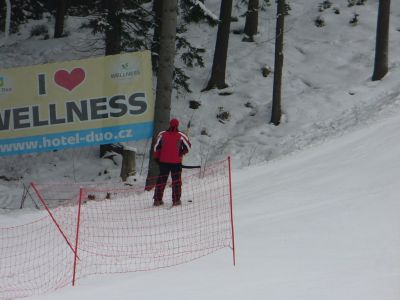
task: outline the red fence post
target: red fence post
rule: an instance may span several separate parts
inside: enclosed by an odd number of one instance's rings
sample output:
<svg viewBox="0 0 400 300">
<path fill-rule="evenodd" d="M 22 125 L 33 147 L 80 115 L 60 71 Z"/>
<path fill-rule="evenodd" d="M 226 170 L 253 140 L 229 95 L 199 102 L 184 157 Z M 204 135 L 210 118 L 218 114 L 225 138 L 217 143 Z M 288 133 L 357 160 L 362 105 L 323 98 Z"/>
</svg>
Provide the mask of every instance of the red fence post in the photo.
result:
<svg viewBox="0 0 400 300">
<path fill-rule="evenodd" d="M 235 242 L 234 231 L 233 212 L 232 190 L 232 186 L 231 167 L 231 158 L 232 157 L 228 156 L 228 160 L 229 178 L 229 187 L 230 205 L 230 212 L 231 224 L 232 238 L 232 242 L 233 260 L 233 264 L 235 267 L 236 263 Z"/>
<path fill-rule="evenodd" d="M 75 285 L 76 273 L 77 260 L 78 242 L 79 236 L 80 220 L 81 206 L 83 194 L 83 190 L 84 189 L 80 188 L 79 200 L 78 205 L 77 224 L 76 232 L 75 247 L 74 264 L 73 269 L 73 273 L 72 286 L 74 286 Z"/>
</svg>

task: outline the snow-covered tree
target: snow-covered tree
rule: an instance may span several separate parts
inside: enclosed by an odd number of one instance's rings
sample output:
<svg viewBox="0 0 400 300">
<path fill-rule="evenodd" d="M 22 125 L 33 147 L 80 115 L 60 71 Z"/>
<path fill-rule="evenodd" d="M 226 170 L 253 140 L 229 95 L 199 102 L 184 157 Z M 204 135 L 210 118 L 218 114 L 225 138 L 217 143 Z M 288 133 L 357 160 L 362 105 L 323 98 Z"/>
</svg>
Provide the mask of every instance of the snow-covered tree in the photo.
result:
<svg viewBox="0 0 400 300">
<path fill-rule="evenodd" d="M 197 23 L 205 21 L 210 25 L 213 26 L 217 25 L 219 21 L 218 17 L 208 10 L 203 0 L 181 0 L 180 5 L 183 16 L 183 18 L 186 23 L 190 23 L 192 22 Z"/>
</svg>

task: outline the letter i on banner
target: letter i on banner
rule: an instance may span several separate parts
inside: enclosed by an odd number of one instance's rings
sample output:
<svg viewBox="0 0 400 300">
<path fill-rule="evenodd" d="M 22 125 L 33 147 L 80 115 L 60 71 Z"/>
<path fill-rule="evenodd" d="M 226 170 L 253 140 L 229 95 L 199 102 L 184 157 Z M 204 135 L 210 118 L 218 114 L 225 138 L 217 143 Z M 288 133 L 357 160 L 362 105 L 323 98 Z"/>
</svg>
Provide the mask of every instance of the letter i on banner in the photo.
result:
<svg viewBox="0 0 400 300">
<path fill-rule="evenodd" d="M 44 95 L 46 95 L 46 78 L 45 74 L 39 74 L 37 75 L 38 81 L 38 88 L 39 96 Z"/>
</svg>

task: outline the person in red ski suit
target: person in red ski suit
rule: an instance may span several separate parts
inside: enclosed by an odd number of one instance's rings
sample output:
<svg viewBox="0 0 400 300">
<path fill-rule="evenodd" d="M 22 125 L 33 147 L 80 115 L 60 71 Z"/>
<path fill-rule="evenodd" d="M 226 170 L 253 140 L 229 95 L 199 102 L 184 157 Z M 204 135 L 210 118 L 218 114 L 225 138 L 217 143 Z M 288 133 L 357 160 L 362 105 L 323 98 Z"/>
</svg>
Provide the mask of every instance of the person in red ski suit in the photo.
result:
<svg viewBox="0 0 400 300">
<path fill-rule="evenodd" d="M 191 148 L 191 144 L 186 134 L 183 133 L 178 130 L 179 122 L 177 119 L 171 119 L 169 125 L 168 129 L 159 133 L 156 140 L 153 151 L 153 158 L 158 162 L 160 171 L 158 176 L 153 199 L 154 199 L 154 206 L 163 205 L 163 196 L 167 180 L 170 173 L 171 173 L 172 183 L 172 196 L 173 206 L 181 205 L 181 187 L 182 159 L 184 155 L 188 153 Z"/>
</svg>

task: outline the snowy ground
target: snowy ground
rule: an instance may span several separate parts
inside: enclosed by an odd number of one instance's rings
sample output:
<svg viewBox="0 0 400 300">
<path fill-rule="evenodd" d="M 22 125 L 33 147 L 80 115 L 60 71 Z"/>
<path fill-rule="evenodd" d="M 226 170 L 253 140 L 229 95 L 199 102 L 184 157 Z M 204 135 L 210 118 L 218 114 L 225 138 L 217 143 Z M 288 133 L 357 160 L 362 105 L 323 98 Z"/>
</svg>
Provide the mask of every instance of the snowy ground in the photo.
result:
<svg viewBox="0 0 400 300">
<path fill-rule="evenodd" d="M 194 42 L 207 48 L 205 69 L 191 71 L 194 94 L 175 95 L 172 113 L 185 123 L 192 118 L 191 138 L 195 148 L 187 160 L 188 164 L 221 159 L 230 154 L 233 160 L 233 188 L 237 254 L 237 265 L 233 268 L 230 250 L 222 251 L 189 264 L 157 271 L 107 276 L 90 277 L 80 281 L 75 288 L 68 287 L 50 294 L 31 299 L 122 299 L 131 298 L 154 299 L 244 299 L 285 299 L 308 300 L 334 299 L 393 300 L 400 297 L 400 209 L 398 180 L 400 171 L 400 88 L 398 82 L 400 74 L 400 4 L 392 1 L 389 61 L 391 72 L 380 82 L 371 82 L 374 55 L 377 0 L 370 0 L 365 6 L 347 7 L 347 0 L 332 1 L 342 12 L 338 16 L 331 9 L 318 13 L 318 4 L 323 1 L 298 0 L 291 3 L 292 9 L 286 23 L 284 80 L 283 89 L 284 121 L 278 128 L 269 124 L 273 77 L 263 78 L 259 69 L 265 65 L 273 66 L 273 39 L 274 29 L 273 10 L 264 12 L 260 21 L 260 33 L 255 44 L 243 43 L 240 35 L 231 35 L 227 76 L 232 96 L 219 96 L 217 91 L 199 92 L 207 82 L 215 40 L 216 30 L 205 26 L 192 26 L 189 33 Z M 118 180 L 119 166 L 108 160 L 99 160 L 91 148 L 47 154 L 0 158 L 0 175 L 15 178 L 23 177 L 21 181 L 0 182 L 1 197 L 0 226 L 6 226 L 35 214 L 31 204 L 22 210 L 10 209 L 19 207 L 23 182 L 38 181 L 89 181 Z M 73 29 L 79 20 L 69 19 L 71 36 L 64 39 L 44 41 L 29 39 L 27 35 L 12 36 L 8 45 L 0 47 L 0 68 L 36 64 L 101 54 L 94 51 L 77 51 L 85 42 L 86 34 Z M 231 119 L 222 125 L 215 117 L 220 108 L 230 113 Z M 190 99 L 200 100 L 202 105 L 196 112 L 187 108 Z M 313 20 L 321 14 L 328 25 L 321 28 L 314 27 Z M 359 13 L 359 24 L 354 27 L 348 24 L 354 12 Z M 147 154 L 148 142 L 135 145 L 141 154 Z M 210 0 L 209 9 L 218 15 L 219 2 Z M 242 28 L 245 20 L 241 17 L 238 23 L 232 23 L 232 29 Z M 202 128 L 207 129 L 209 136 L 199 135 Z M 235 13 L 239 16 L 241 11 L 235 8 Z"/>
</svg>

